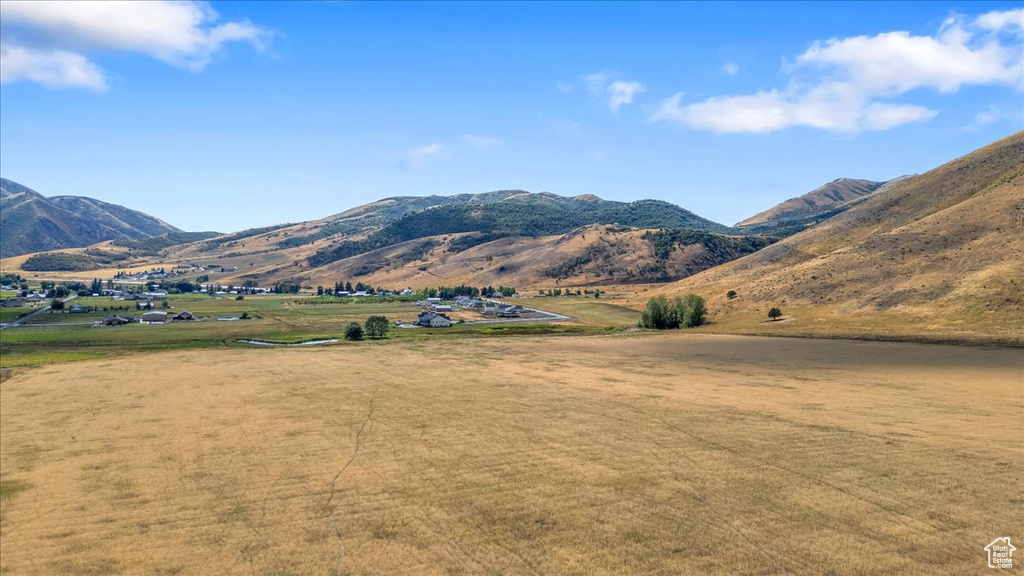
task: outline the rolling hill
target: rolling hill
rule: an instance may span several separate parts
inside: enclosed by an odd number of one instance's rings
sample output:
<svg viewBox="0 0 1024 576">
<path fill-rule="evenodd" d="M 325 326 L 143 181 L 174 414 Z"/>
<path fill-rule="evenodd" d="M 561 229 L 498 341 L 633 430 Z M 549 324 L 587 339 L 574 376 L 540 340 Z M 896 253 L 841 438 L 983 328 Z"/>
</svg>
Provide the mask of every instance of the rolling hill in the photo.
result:
<svg viewBox="0 0 1024 576">
<path fill-rule="evenodd" d="M 70 196 L 46 197 L 31 189 L 6 179 L 0 179 L 0 227 L 3 231 L 0 241 L 0 256 L 6 257 L 35 252 L 86 246 L 111 239 L 142 239 L 182 231 L 161 220 L 138 211 L 86 197 Z"/>
<path fill-rule="evenodd" d="M 305 285 L 332 284 L 341 278 L 397 288 L 460 283 L 528 286 L 539 283 L 592 285 L 619 282 L 662 281 L 679 278 L 761 248 L 772 240 L 731 235 L 732 229 L 702 218 L 671 203 L 649 200 L 628 203 L 603 200 L 593 195 L 565 197 L 550 193 L 531 193 L 520 190 L 505 190 L 485 193 L 444 196 L 388 198 L 315 221 L 249 230 L 170 249 L 165 258 L 177 262 L 208 262 L 213 260 L 228 267 L 239 267 L 238 273 L 223 280 L 236 282 L 255 281 L 262 285 L 285 280 Z M 661 236 L 660 228 L 688 232 L 673 238 L 675 249 Z M 660 240 L 663 245 L 656 253 L 655 244 Z"/>
<path fill-rule="evenodd" d="M 872 194 L 886 190 L 911 176 L 903 176 L 887 181 L 875 181 L 845 178 L 837 179 L 801 196 L 789 199 L 765 211 L 759 213 L 736 224 L 736 228 L 750 234 L 762 234 L 780 237 L 790 236 L 813 226 L 848 209 L 857 202 Z"/>
<path fill-rule="evenodd" d="M 781 333 L 983 336 L 1017 342 L 1024 341 L 1024 135 L 1022 131 L 919 176 L 909 178 L 856 202 L 848 209 L 811 228 L 747 256 L 653 291 L 673 294 L 695 291 L 708 296 L 715 314 L 712 319 L 722 330 Z M 774 305 L 783 309 L 785 322 L 763 323 L 766 310 Z M 733 289 L 739 295 L 731 300 L 724 294 Z"/>
<path fill-rule="evenodd" d="M 485 193 L 443 196 L 387 198 L 315 221 L 264 227 L 211 237 L 177 233 L 144 240 L 115 240 L 80 249 L 9 259 L 4 266 L 34 271 L 94 271 L 197 264 L 233 270 L 215 279 L 225 284 L 253 281 L 265 286 L 282 281 L 312 285 L 359 278 L 363 282 L 394 288 L 463 283 L 525 286 L 567 284 L 590 285 L 674 280 L 749 253 L 773 242 L 771 238 L 736 235 L 734 230 L 664 201 L 646 200 L 626 203 L 603 200 L 593 195 L 565 197 L 550 193 L 531 193 L 520 190 L 505 190 Z"/>
</svg>

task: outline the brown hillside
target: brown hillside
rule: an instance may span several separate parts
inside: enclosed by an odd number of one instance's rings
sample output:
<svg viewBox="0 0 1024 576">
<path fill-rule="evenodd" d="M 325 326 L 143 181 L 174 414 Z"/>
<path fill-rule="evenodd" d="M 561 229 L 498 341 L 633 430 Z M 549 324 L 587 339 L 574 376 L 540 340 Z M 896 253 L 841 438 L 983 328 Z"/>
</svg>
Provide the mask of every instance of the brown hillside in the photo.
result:
<svg viewBox="0 0 1024 576">
<path fill-rule="evenodd" d="M 741 228 L 771 221 L 802 217 L 864 197 L 880 189 L 887 183 L 860 179 L 840 178 L 799 197 L 789 199 L 765 211 L 759 213 L 737 224 Z"/>
<path fill-rule="evenodd" d="M 280 253 L 253 256 L 273 259 L 262 265 L 231 264 L 232 261 L 254 259 L 247 256 L 219 260 L 241 268 L 239 273 L 224 280 L 239 282 L 252 278 L 265 285 L 284 279 L 301 279 L 305 285 L 332 285 L 339 280 L 359 281 L 377 286 L 397 288 L 463 284 L 526 287 L 549 286 L 591 286 L 655 280 L 662 274 L 671 278 L 685 277 L 715 265 L 715 256 L 700 244 L 685 245 L 673 250 L 664 264 L 664 271 L 651 271 L 647 266 L 656 261 L 653 244 L 644 238 L 646 231 L 594 224 L 563 235 L 504 238 L 478 245 L 462 251 L 451 250 L 450 242 L 464 234 L 422 238 L 365 253 L 310 270 L 299 258 L 282 259 Z M 293 256 L 316 249 L 317 244 L 292 250 Z"/>
<path fill-rule="evenodd" d="M 751 332 L 814 333 L 901 335 L 979 335 L 1022 342 L 1024 333 L 1024 133 L 1019 133 L 872 196 L 821 224 L 750 255 L 662 288 L 658 291 L 671 294 L 694 291 L 709 296 L 715 322 L 724 329 Z M 784 322 L 762 323 L 769 306 L 779 306 L 786 315 Z M 729 289 L 739 294 L 733 301 L 724 296 Z"/>
</svg>

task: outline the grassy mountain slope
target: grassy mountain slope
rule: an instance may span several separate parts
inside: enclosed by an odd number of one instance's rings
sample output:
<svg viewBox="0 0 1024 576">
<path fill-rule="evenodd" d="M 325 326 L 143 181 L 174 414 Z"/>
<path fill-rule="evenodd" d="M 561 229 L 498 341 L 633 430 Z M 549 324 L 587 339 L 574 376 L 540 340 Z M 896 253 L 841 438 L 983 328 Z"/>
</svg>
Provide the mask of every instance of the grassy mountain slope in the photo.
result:
<svg viewBox="0 0 1024 576">
<path fill-rule="evenodd" d="M 866 196 L 883 186 L 885 182 L 846 178 L 840 178 L 798 197 L 789 199 L 769 209 L 744 220 L 736 225 L 742 227 L 802 218 L 820 213 L 840 204 Z"/>
<path fill-rule="evenodd" d="M 0 179 L 0 228 L 4 229 L 0 243 L 0 256 L 8 256 L 55 249 L 86 246 L 110 239 L 135 239 L 146 238 L 180 230 L 156 218 L 134 210 L 85 197 L 61 196 L 48 198 L 26 187 L 6 179 Z"/>
<path fill-rule="evenodd" d="M 587 286 L 642 282 L 657 282 L 681 278 L 760 249 L 771 241 L 763 238 L 739 237 L 683 229 L 655 230 L 606 225 L 589 225 L 566 233 L 540 236 L 496 236 L 477 232 L 415 239 L 363 253 L 318 267 L 297 271 L 294 266 L 283 264 L 279 272 L 296 274 L 309 284 L 331 284 L 338 279 L 358 279 L 371 284 L 398 288 L 460 284 L 528 287 L 565 285 Z"/>
<path fill-rule="evenodd" d="M 842 213 L 763 250 L 658 290 L 667 293 L 697 292 L 708 296 L 720 327 L 749 332 L 765 331 L 852 334 L 980 335 L 1022 341 L 1024 336 L 1024 132 L 1016 134 L 860 201 Z M 766 309 L 774 305 L 783 309 L 788 321 L 763 324 Z M 724 296 L 730 288 L 740 295 L 732 301 Z"/>
<path fill-rule="evenodd" d="M 465 283 L 521 286 L 602 285 L 623 282 L 662 282 L 678 279 L 757 250 L 770 243 L 770 239 L 722 234 L 732 230 L 669 203 L 650 200 L 629 203 L 605 201 L 591 195 L 569 198 L 551 194 L 508 190 L 472 195 L 388 198 L 316 221 L 259 228 L 173 245 L 160 239 L 107 242 L 69 256 L 7 259 L 5 267 L 26 266 L 53 273 L 52 265 L 73 261 L 79 273 L 92 257 L 97 271 L 191 264 L 237 270 L 212 278 L 224 284 L 253 280 L 264 286 L 285 280 L 310 285 L 330 285 L 339 280 L 357 280 L 393 288 Z"/>
<path fill-rule="evenodd" d="M 673 227 L 723 233 L 730 232 L 729 228 L 702 218 L 684 209 L 666 202 L 647 200 L 628 203 L 603 201 L 592 196 L 569 198 L 547 193 L 531 194 L 524 192 L 508 196 L 496 202 L 473 202 L 433 207 L 408 214 L 364 238 L 340 242 L 318 251 L 307 259 L 310 266 L 322 266 L 369 251 L 387 247 L 406 241 L 440 235 L 479 232 L 497 236 L 520 236 L 537 237 L 567 233 L 582 226 L 601 224 L 625 225 L 638 228 Z"/>
</svg>

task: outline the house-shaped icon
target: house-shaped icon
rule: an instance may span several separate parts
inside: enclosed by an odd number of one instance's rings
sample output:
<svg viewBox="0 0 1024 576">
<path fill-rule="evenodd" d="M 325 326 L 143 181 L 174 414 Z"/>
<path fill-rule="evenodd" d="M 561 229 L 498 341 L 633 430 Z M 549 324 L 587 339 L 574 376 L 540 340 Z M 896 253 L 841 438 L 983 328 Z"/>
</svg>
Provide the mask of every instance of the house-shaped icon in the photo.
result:
<svg viewBox="0 0 1024 576">
<path fill-rule="evenodd" d="M 1016 548 L 1011 544 L 1009 537 L 1001 537 L 993 541 L 984 548 L 988 553 L 988 566 L 991 568 L 1012 568 L 1012 556 L 1013 552 Z"/>
</svg>

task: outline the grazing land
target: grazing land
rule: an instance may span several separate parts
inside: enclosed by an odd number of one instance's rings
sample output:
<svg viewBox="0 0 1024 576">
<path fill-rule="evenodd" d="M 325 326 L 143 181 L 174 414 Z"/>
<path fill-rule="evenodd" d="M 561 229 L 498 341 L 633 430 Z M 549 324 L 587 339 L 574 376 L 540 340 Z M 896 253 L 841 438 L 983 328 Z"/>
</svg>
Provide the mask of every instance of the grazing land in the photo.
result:
<svg viewBox="0 0 1024 576">
<path fill-rule="evenodd" d="M 617 334 L 539 338 L 415 339 L 290 349 L 171 350 L 17 369 L 0 386 L 0 498 L 3 574 L 716 574 L 965 574 L 985 571 L 985 544 L 1022 526 L 1022 350 L 911 344 L 682 334 Z"/>
</svg>

